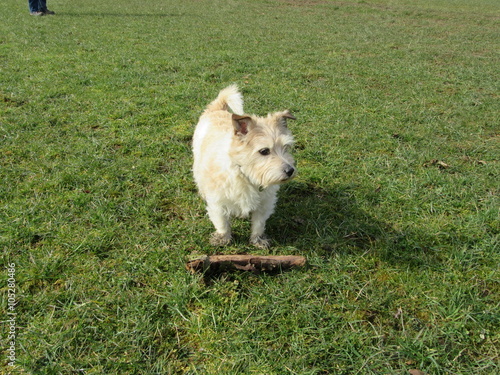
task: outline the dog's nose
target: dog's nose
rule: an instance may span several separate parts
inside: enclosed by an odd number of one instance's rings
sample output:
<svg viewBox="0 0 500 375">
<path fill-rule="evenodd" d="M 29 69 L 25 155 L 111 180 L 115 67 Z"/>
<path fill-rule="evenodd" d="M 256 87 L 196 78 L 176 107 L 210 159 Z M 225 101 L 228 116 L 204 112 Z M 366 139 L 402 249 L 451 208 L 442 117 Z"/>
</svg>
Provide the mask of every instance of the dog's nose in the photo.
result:
<svg viewBox="0 0 500 375">
<path fill-rule="evenodd" d="M 292 166 L 287 166 L 284 171 L 288 177 L 290 177 L 294 174 L 295 170 Z"/>
</svg>

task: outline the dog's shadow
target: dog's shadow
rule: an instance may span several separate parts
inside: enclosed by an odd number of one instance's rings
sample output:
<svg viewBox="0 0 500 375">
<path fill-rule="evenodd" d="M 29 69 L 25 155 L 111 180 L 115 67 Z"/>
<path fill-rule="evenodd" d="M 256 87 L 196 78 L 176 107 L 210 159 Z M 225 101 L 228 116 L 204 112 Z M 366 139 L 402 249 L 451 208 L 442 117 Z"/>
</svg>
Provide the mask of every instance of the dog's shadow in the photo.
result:
<svg viewBox="0 0 500 375">
<path fill-rule="evenodd" d="M 384 261 L 418 267 L 427 266 L 433 267 L 440 263 L 438 254 L 433 246 L 433 239 L 424 233 L 410 230 L 396 230 L 392 224 L 375 218 L 359 207 L 355 196 L 356 186 L 340 185 L 330 190 L 311 183 L 293 181 L 283 186 L 281 190 L 275 214 L 268 220 L 268 232 L 274 240 L 276 246 L 293 246 L 307 254 L 308 249 L 313 249 L 317 254 L 326 257 L 349 253 L 361 254 L 370 251 L 375 251 L 380 258 Z"/>
</svg>

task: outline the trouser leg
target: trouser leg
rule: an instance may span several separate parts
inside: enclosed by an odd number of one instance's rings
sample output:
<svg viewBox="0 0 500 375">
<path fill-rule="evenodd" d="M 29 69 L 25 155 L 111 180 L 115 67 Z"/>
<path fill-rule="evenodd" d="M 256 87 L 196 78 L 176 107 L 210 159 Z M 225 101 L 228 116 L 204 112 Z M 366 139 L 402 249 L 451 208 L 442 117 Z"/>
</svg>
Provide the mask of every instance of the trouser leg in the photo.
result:
<svg viewBox="0 0 500 375">
<path fill-rule="evenodd" d="M 41 11 L 40 6 L 40 0 L 28 0 L 29 10 L 31 13 L 36 12 L 37 12 Z"/>
</svg>

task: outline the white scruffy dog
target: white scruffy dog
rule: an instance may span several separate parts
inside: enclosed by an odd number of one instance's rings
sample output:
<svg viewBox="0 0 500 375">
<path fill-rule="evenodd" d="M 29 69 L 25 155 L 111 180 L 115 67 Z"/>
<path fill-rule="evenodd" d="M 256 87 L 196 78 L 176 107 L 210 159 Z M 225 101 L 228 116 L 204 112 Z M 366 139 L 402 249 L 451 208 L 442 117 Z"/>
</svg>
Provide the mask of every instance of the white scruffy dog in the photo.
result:
<svg viewBox="0 0 500 375">
<path fill-rule="evenodd" d="M 207 106 L 196 127 L 193 139 L 194 164 L 193 169 L 194 177 L 200 193 L 207 205 L 207 211 L 216 231 L 211 238 L 210 243 L 215 246 L 223 246 L 229 244 L 231 240 L 230 217 L 251 217 L 252 225 L 250 242 L 259 248 L 269 248 L 270 241 L 265 234 L 265 222 L 274 211 L 279 184 L 291 180 L 296 174 L 294 160 L 289 152 L 294 140 L 285 120 L 295 118 L 289 111 L 277 112 L 264 117 L 243 114 L 243 98 L 235 84 L 221 91 L 216 99 Z"/>
</svg>

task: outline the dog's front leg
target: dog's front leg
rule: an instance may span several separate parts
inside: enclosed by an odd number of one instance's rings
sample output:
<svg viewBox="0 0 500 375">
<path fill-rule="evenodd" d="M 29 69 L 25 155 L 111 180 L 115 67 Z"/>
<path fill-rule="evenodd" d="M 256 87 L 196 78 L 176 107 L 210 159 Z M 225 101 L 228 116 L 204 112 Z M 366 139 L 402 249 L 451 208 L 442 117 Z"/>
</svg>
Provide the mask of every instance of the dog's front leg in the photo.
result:
<svg viewBox="0 0 500 375">
<path fill-rule="evenodd" d="M 265 233 L 265 225 L 266 219 L 264 219 L 255 213 L 252 213 L 252 232 L 250 240 L 251 243 L 258 248 L 267 249 L 272 245 L 270 240 Z"/>
<path fill-rule="evenodd" d="M 211 236 L 210 241 L 211 246 L 224 246 L 228 245 L 231 241 L 231 232 L 229 216 L 226 210 L 222 207 L 217 204 L 208 204 L 207 210 L 209 217 L 213 224 L 216 230 Z"/>
<path fill-rule="evenodd" d="M 274 211 L 274 208 L 277 200 L 276 195 L 277 190 L 273 189 L 268 192 L 264 196 L 260 206 L 257 210 L 253 211 L 251 217 L 252 224 L 250 242 L 257 247 L 264 249 L 270 248 L 271 241 L 265 233 L 265 225 L 267 220 L 271 215 Z"/>
</svg>

